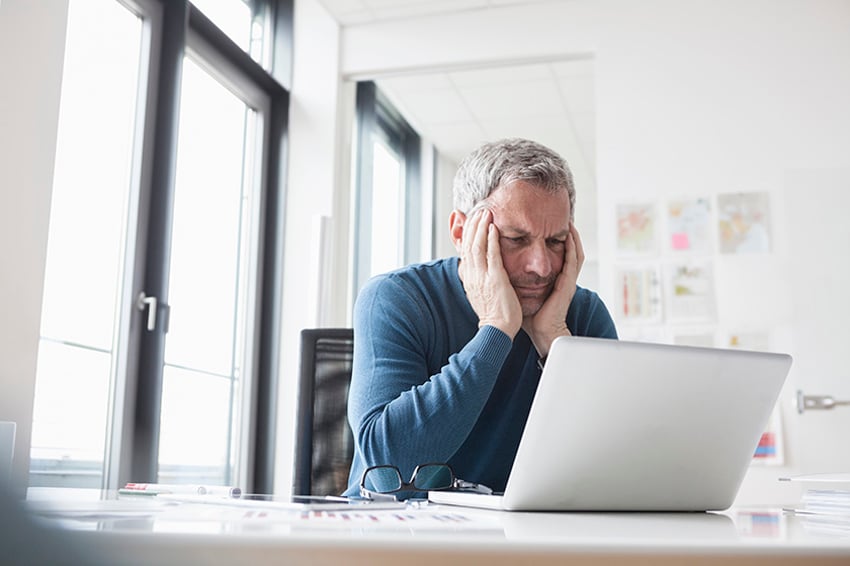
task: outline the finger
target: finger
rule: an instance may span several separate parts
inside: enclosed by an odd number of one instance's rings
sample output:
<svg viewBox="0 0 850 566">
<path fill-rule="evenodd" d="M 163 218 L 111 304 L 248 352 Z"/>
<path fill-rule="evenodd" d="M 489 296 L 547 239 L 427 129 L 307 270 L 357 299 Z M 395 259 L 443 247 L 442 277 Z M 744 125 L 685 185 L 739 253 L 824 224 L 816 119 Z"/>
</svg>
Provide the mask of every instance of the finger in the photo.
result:
<svg viewBox="0 0 850 566">
<path fill-rule="evenodd" d="M 500 249 L 500 242 L 499 244 L 500 233 L 496 225 L 491 222 L 490 221 L 488 229 L 488 240 L 487 255 L 488 267 L 491 269 L 503 269 L 502 259 Z"/>
<path fill-rule="evenodd" d="M 489 230 L 489 226 L 492 224 L 490 211 L 483 208 L 480 212 L 476 213 L 476 222 L 474 235 L 474 239 L 472 243 L 472 252 L 476 265 L 483 269 L 487 268 L 487 262 Z"/>
<path fill-rule="evenodd" d="M 582 243 L 580 235 L 574 223 L 571 223 L 570 227 L 571 233 L 574 239 L 575 243 L 576 255 L 577 261 L 577 265 L 579 269 L 582 267 L 585 260 L 585 254 Z"/>
<path fill-rule="evenodd" d="M 478 210 L 474 210 L 470 214 L 466 215 L 465 221 L 463 226 L 462 241 L 461 247 L 462 249 L 462 259 L 472 262 L 473 258 L 473 247 L 475 242 L 476 230 L 480 220 L 480 215 Z"/>
<path fill-rule="evenodd" d="M 576 242 L 571 230 L 567 235 L 564 248 L 564 252 L 563 265 L 561 271 L 561 275 L 568 274 L 570 270 L 574 269 L 578 262 L 578 258 L 576 252 Z"/>
</svg>

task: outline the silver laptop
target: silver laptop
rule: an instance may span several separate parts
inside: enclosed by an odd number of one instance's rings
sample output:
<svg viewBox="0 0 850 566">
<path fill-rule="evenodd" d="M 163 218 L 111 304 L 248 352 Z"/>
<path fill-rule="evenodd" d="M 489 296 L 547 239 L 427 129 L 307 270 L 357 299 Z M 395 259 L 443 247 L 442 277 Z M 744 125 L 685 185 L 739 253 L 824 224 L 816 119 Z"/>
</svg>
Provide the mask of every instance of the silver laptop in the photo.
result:
<svg viewBox="0 0 850 566">
<path fill-rule="evenodd" d="M 791 357 L 785 354 L 667 345 L 563 336 L 552 345 L 504 493 L 499 495 L 443 491 L 429 492 L 431 502 L 508 510 L 665 511 L 701 511 L 726 509 L 733 503 L 791 366 Z"/>
</svg>

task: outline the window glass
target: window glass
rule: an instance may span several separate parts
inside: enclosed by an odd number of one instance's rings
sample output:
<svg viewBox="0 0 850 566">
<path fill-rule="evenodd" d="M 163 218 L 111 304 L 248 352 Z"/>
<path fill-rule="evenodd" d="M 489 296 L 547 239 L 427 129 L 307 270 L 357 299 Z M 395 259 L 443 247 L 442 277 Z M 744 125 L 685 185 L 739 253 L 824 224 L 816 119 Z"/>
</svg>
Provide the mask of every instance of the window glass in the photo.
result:
<svg viewBox="0 0 850 566">
<path fill-rule="evenodd" d="M 404 187 L 403 164 L 401 157 L 380 139 L 375 139 L 373 146 L 372 193 L 371 264 L 370 275 L 375 275 L 395 269 L 403 265 L 404 224 Z"/>
<path fill-rule="evenodd" d="M 57 485 L 100 486 L 104 457 L 110 386 L 115 364 L 115 332 L 122 279 L 128 201 L 131 183 L 132 155 L 142 31 L 142 21 L 113 0 L 70 0 L 54 171 L 32 431 L 30 485 Z"/>
<path fill-rule="evenodd" d="M 192 2 L 197 8 L 242 49 L 251 55 L 253 59 L 267 69 L 269 68 L 269 53 L 267 37 L 269 37 L 269 18 L 265 10 L 258 10 L 252 15 L 251 0 L 193 0 Z"/>
<path fill-rule="evenodd" d="M 355 296 L 370 277 L 423 259 L 419 253 L 424 236 L 419 217 L 423 212 L 420 184 L 420 140 L 418 135 L 384 95 L 378 90 L 373 82 L 358 82 L 356 98 L 357 110 L 357 143 L 355 148 L 357 206 L 355 210 L 354 289 Z"/>
<path fill-rule="evenodd" d="M 194 483 L 214 485 L 223 485 L 231 483 L 230 471 L 231 465 L 230 447 L 232 382 L 227 378 L 167 365 L 164 371 L 160 445 L 158 482 L 163 483 Z"/>
<path fill-rule="evenodd" d="M 160 441 L 159 468 L 161 477 L 175 474 L 189 481 L 201 481 L 215 473 L 221 482 L 231 483 L 235 471 L 230 467 L 242 431 L 231 427 L 240 413 L 248 372 L 245 353 L 252 326 L 249 310 L 251 259 L 255 254 L 251 234 L 258 232 L 252 220 L 259 187 L 252 174 L 258 115 L 247 104 L 191 58 L 184 59 L 168 294 L 170 312 L 166 342 Z M 197 427 L 202 425 L 203 438 L 198 438 Z"/>
</svg>

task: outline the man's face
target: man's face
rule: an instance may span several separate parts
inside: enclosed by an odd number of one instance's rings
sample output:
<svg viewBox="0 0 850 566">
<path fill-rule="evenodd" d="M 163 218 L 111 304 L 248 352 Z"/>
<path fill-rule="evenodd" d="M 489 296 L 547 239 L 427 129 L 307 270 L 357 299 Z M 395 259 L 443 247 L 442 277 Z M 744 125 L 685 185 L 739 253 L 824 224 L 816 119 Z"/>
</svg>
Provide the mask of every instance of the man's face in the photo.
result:
<svg viewBox="0 0 850 566">
<path fill-rule="evenodd" d="M 500 188 L 489 196 L 487 203 L 493 214 L 493 222 L 499 231 L 501 254 L 504 266 L 520 301 L 524 317 L 533 316 L 541 307 L 552 291 L 554 283 L 564 264 L 564 257 L 570 222 L 570 204 L 567 190 L 552 193 L 523 181 L 516 181 Z"/>
</svg>

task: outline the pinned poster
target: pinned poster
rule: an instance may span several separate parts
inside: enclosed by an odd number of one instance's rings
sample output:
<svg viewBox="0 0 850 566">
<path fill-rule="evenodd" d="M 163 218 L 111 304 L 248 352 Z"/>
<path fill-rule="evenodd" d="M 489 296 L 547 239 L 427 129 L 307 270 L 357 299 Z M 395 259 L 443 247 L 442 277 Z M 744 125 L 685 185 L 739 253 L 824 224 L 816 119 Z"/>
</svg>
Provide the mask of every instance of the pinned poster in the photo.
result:
<svg viewBox="0 0 850 566">
<path fill-rule="evenodd" d="M 684 321 L 693 322 L 712 322 L 716 316 L 714 282 L 712 265 L 709 261 L 676 262 L 666 266 L 666 286 L 667 310 L 670 320 L 678 322 Z"/>
<path fill-rule="evenodd" d="M 711 252 L 711 238 L 710 234 L 711 226 L 710 214 L 711 209 L 709 200 L 704 198 L 675 200 L 668 203 L 668 223 L 669 246 L 672 251 L 679 252 L 707 253 Z"/>
<path fill-rule="evenodd" d="M 658 268 L 654 266 L 623 266 L 618 269 L 617 274 L 618 288 L 617 314 L 616 318 L 625 322 L 639 321 L 644 323 L 660 321 L 662 312 L 661 283 Z"/>
<path fill-rule="evenodd" d="M 618 251 L 624 254 L 647 254 L 657 251 L 657 246 L 655 205 L 651 203 L 644 204 L 621 204 L 616 207 L 617 219 L 617 245 Z"/>
<path fill-rule="evenodd" d="M 778 406 L 773 409 L 770 420 L 766 429 L 762 434 L 753 456 L 753 463 L 757 465 L 784 465 L 783 439 L 780 410 Z M 738 331 L 729 333 L 726 342 L 726 347 L 744 349 L 754 351 L 769 351 L 770 341 L 770 335 L 768 331 Z"/>
<path fill-rule="evenodd" d="M 756 193 L 722 194 L 718 195 L 718 228 L 720 252 L 727 254 L 754 253 L 766 253 L 770 251 L 771 242 L 770 225 L 769 194 L 765 192 Z"/>
<path fill-rule="evenodd" d="M 753 464 L 760 465 L 775 465 L 780 466 L 784 464 L 783 436 L 782 431 L 780 413 L 778 407 L 773 410 L 767 429 L 762 434 L 753 456 Z"/>
</svg>

